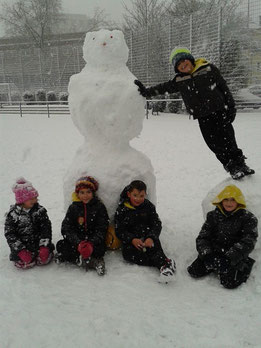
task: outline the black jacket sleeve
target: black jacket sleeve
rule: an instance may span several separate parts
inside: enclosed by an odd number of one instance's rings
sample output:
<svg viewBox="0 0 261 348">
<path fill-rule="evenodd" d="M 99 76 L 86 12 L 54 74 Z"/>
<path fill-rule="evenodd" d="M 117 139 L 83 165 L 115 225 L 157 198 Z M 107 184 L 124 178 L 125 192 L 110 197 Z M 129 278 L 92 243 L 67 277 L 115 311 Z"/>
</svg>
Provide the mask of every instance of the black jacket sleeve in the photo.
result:
<svg viewBox="0 0 261 348">
<path fill-rule="evenodd" d="M 81 240 L 78 236 L 77 231 L 77 227 L 75 223 L 74 212 L 74 210 L 73 205 L 70 205 L 68 209 L 65 217 L 62 223 L 61 232 L 64 238 L 65 238 L 73 245 L 77 246 L 81 241 Z"/>
<path fill-rule="evenodd" d="M 227 251 L 226 255 L 230 260 L 232 265 L 235 265 L 243 259 L 247 257 L 253 250 L 257 239 L 258 233 L 257 229 L 258 221 L 256 217 L 251 213 L 248 211 L 246 211 L 242 232 L 242 236 L 240 240 L 236 243 Z"/>
<path fill-rule="evenodd" d="M 222 76 L 218 68 L 215 66 L 211 64 L 211 68 L 215 76 L 217 87 L 222 93 L 224 96 L 225 101 L 225 105 L 227 105 L 228 109 L 236 108 L 235 107 L 235 102 L 231 92 L 229 89 L 225 80 Z"/>
<path fill-rule="evenodd" d="M 170 80 L 164 83 L 159 84 L 151 87 L 146 88 L 146 93 L 147 97 L 150 97 L 159 95 L 163 95 L 167 92 L 171 94 L 172 93 L 178 92 L 177 86 L 176 85 L 175 78 L 172 80 Z"/>
<path fill-rule="evenodd" d="M 47 211 L 44 207 L 42 207 L 39 209 L 38 216 L 38 226 L 37 226 L 40 239 L 39 244 L 39 246 L 46 246 L 51 242 L 52 238 L 52 231 L 51 222 L 48 216 Z"/>
<path fill-rule="evenodd" d="M 197 238 L 196 239 L 196 247 L 200 258 L 203 258 L 213 252 L 212 241 L 211 243 L 212 235 L 211 237 L 214 228 L 214 224 L 213 213 L 209 212 L 207 215 L 206 221 L 205 221 Z"/>
<path fill-rule="evenodd" d="M 109 223 L 109 219 L 108 214 L 106 208 L 104 204 L 100 203 L 97 212 L 94 231 L 91 232 L 89 237 L 88 240 L 97 245 L 101 244 L 105 242 L 106 234 L 108 230 Z"/>
<path fill-rule="evenodd" d="M 150 227 L 147 236 L 147 238 L 152 238 L 150 239 L 156 240 L 158 239 L 161 232 L 162 226 L 161 222 L 157 213 L 154 205 L 152 205 L 150 209 L 151 212 L 150 217 Z"/>
<path fill-rule="evenodd" d="M 115 225 L 115 232 L 117 237 L 121 240 L 123 244 L 130 244 L 131 242 L 135 237 L 132 233 L 128 232 L 129 220 L 129 216 L 130 215 L 126 214 L 125 208 L 121 205 L 117 208 L 114 219 Z"/>
<path fill-rule="evenodd" d="M 18 252 L 25 248 L 25 246 L 21 240 L 22 239 L 19 239 L 17 232 L 17 225 L 14 218 L 13 218 L 11 213 L 8 213 L 5 222 L 5 228 L 4 226 L 5 235 L 8 244 L 11 250 L 11 252 Z"/>
</svg>

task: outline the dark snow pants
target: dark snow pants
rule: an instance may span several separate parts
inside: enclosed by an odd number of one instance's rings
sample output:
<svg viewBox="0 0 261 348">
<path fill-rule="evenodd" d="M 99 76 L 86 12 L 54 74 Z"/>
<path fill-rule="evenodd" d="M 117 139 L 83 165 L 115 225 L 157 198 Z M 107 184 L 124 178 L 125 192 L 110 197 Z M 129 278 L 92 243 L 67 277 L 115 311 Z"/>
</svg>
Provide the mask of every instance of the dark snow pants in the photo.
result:
<svg viewBox="0 0 261 348">
<path fill-rule="evenodd" d="M 230 161 L 234 163 L 242 163 L 243 154 L 242 150 L 238 148 L 236 141 L 235 134 L 233 126 L 230 122 L 226 122 L 226 110 L 216 112 L 204 117 L 198 119 L 199 126 L 203 137 L 206 143 L 209 148 L 216 156 L 219 161 L 226 167 Z"/>
<path fill-rule="evenodd" d="M 74 263 L 77 263 L 79 259 L 80 254 L 77 249 L 77 247 L 71 244 L 68 240 L 64 239 L 57 242 L 56 249 L 59 255 L 62 259 L 62 260 Z M 105 244 L 101 244 L 99 245 L 95 245 L 93 250 L 92 257 L 99 258 L 103 257 L 105 253 L 106 249 L 106 248 Z"/>
<path fill-rule="evenodd" d="M 240 268 L 240 270 L 235 267 L 230 266 L 227 272 L 223 273 L 218 270 L 210 270 L 206 268 L 204 261 L 198 257 L 187 269 L 189 274 L 194 278 L 199 278 L 207 275 L 213 272 L 217 272 L 221 283 L 225 288 L 232 289 L 236 288 L 244 282 L 246 282 L 251 272 L 253 265 L 255 261 L 251 258 L 247 258 L 244 262 L 244 267 Z"/>
<path fill-rule="evenodd" d="M 141 251 L 136 248 L 131 244 L 125 245 L 122 246 L 122 252 L 123 258 L 127 261 L 140 265 L 157 267 L 159 269 L 164 265 L 166 264 L 166 260 L 167 258 L 162 249 L 161 244 L 159 240 L 155 240 L 157 241 L 154 241 L 154 247 L 150 248 L 146 248 L 146 251 L 141 250 Z"/>
</svg>

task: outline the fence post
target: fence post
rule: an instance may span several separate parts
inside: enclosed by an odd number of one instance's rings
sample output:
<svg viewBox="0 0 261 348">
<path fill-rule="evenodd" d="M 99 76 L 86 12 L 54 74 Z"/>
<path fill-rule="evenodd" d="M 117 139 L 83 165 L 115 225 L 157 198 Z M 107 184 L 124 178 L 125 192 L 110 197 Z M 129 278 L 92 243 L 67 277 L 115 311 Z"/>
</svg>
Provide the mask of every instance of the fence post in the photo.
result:
<svg viewBox="0 0 261 348">
<path fill-rule="evenodd" d="M 20 113 L 20 117 L 22 117 L 22 103 L 20 101 L 19 105 Z"/>
<path fill-rule="evenodd" d="M 47 108 L 48 118 L 50 118 L 49 105 L 48 101 L 47 104 L 46 102 Z"/>
<path fill-rule="evenodd" d="M 169 49 L 169 57 L 172 49 L 171 45 L 172 45 L 171 39 L 172 37 L 172 23 L 170 19 L 169 22 L 169 31 L 168 35 L 169 35 L 168 41 Z M 172 71 L 172 67 L 170 63 L 169 65 L 169 79 L 171 79 Z"/>
<path fill-rule="evenodd" d="M 149 103 L 146 99 L 146 119 L 148 119 L 148 103 Z"/>
<path fill-rule="evenodd" d="M 219 16 L 218 19 L 218 54 L 219 70 L 221 67 L 221 55 L 222 39 L 222 9 L 220 6 L 218 16 Z"/>
<path fill-rule="evenodd" d="M 190 18 L 190 36 L 189 41 L 190 39 L 190 44 L 189 44 L 190 46 L 189 48 L 191 52 L 192 50 L 192 41 L 193 29 L 192 31 L 193 27 L 192 29 L 193 25 L 193 16 L 191 13 Z"/>
<path fill-rule="evenodd" d="M 146 76 L 147 86 L 149 83 L 149 34 L 148 21 L 146 24 Z"/>
<path fill-rule="evenodd" d="M 131 29 L 130 45 L 130 66 L 132 72 L 133 70 L 133 33 Z"/>
</svg>

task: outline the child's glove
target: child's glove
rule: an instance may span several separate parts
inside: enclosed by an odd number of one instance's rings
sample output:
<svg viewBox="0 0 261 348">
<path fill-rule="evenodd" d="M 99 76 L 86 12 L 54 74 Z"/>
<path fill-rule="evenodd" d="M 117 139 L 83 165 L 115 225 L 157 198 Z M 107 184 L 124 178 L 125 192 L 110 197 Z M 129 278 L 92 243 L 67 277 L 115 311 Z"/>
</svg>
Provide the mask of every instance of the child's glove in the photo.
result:
<svg viewBox="0 0 261 348">
<path fill-rule="evenodd" d="M 231 123 L 229 124 L 233 123 L 233 122 L 235 119 L 237 111 L 236 108 L 229 108 L 228 110 L 227 108 L 226 114 L 227 118 L 226 116 L 227 121 L 226 119 L 227 122 L 225 123 Z"/>
<path fill-rule="evenodd" d="M 38 255 L 40 260 L 42 264 L 45 264 L 47 261 L 49 257 L 50 251 L 48 247 L 42 246 L 39 249 L 39 251 Z"/>
<path fill-rule="evenodd" d="M 134 80 L 134 83 L 139 87 L 138 89 L 139 93 L 144 97 L 147 97 L 148 96 L 147 94 L 146 87 L 138 80 Z"/>
<path fill-rule="evenodd" d="M 18 257 L 26 264 L 31 263 L 32 259 L 32 255 L 31 252 L 25 249 L 23 249 L 18 253 Z"/>
<path fill-rule="evenodd" d="M 93 244 L 91 242 L 87 241 L 81 241 L 78 246 L 78 252 L 80 253 L 84 260 L 85 259 L 86 259 L 90 257 L 93 252 Z"/>
</svg>

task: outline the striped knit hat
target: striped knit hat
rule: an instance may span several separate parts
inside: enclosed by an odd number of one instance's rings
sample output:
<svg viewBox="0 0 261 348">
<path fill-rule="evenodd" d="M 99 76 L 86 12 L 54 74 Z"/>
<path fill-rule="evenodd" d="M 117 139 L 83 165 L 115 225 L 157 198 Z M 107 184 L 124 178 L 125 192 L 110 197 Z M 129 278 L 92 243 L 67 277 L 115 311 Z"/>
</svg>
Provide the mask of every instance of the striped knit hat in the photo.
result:
<svg viewBox="0 0 261 348">
<path fill-rule="evenodd" d="M 85 176 L 80 178 L 76 181 L 75 190 L 76 194 L 77 193 L 83 188 L 89 188 L 94 192 L 96 192 L 98 190 L 99 184 L 93 177 L 89 176 Z"/>
<path fill-rule="evenodd" d="M 174 66 L 174 70 L 177 74 L 179 72 L 177 68 L 178 64 L 183 60 L 190 60 L 193 65 L 195 65 L 195 60 L 191 53 L 187 48 L 181 47 L 175 47 L 172 51 L 170 57 L 170 63 Z"/>
</svg>

